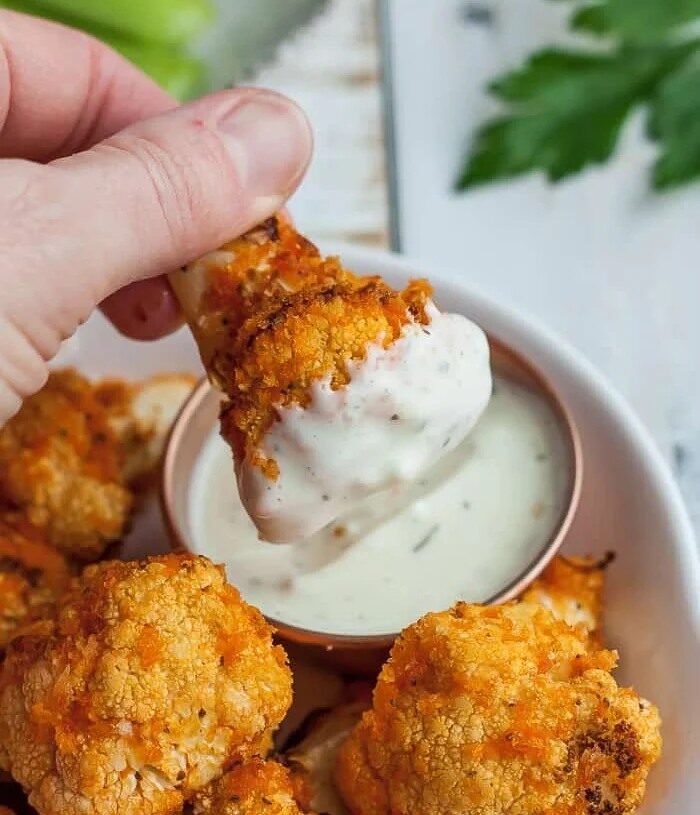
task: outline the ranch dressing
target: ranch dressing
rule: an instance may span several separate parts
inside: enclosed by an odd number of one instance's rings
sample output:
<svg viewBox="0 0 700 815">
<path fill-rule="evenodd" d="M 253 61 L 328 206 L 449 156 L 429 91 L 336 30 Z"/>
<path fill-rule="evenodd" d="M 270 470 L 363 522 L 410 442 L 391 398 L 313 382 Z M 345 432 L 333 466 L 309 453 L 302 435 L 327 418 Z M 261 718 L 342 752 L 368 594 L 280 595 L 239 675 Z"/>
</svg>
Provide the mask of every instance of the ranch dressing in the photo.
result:
<svg viewBox="0 0 700 815">
<path fill-rule="evenodd" d="M 245 461 L 237 470 L 240 498 L 265 540 L 282 543 L 305 539 L 348 511 L 367 496 L 414 481 L 428 468 L 458 446 L 474 426 L 490 398 L 492 385 L 487 337 L 479 327 L 462 315 L 441 313 L 430 303 L 426 311 L 431 321 L 426 325 L 411 322 L 404 326 L 401 336 L 388 347 L 370 346 L 364 360 L 348 363 L 349 384 L 334 391 L 327 379 L 313 385 L 310 403 L 303 408 L 296 405 L 278 408 L 278 419 L 266 433 L 260 451 L 276 461 L 280 476 L 270 481 L 257 465 Z"/>
<path fill-rule="evenodd" d="M 568 459 L 563 431 L 545 401 L 519 385 L 496 378 L 493 395 L 479 422 L 465 441 L 410 485 L 366 498 L 342 517 L 305 541 L 284 546 L 273 546 L 260 542 L 256 529 L 231 486 L 229 449 L 214 431 L 205 444 L 195 470 L 190 496 L 190 515 L 194 550 L 226 565 L 229 580 L 239 588 L 244 598 L 270 617 L 289 624 L 335 634 L 384 634 L 398 631 L 429 610 L 442 610 L 459 599 L 475 602 L 486 601 L 517 577 L 532 562 L 558 523 L 567 497 Z"/>
</svg>

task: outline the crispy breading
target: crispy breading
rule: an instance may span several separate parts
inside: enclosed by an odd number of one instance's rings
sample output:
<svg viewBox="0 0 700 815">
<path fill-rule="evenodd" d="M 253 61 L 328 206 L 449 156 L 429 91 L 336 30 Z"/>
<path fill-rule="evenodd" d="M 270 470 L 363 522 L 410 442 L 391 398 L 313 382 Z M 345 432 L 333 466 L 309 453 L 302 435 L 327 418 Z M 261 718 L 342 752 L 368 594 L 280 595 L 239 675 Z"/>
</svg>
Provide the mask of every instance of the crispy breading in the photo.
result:
<svg viewBox="0 0 700 815">
<path fill-rule="evenodd" d="M 589 633 L 592 643 L 596 646 L 602 646 L 603 610 L 603 595 L 606 569 L 612 559 L 612 554 L 598 560 L 590 557 L 568 556 L 556 556 L 536 581 L 532 583 L 520 597 L 521 601 L 540 605 L 550 610 L 555 617 L 573 626 L 581 625 Z"/>
<path fill-rule="evenodd" d="M 641 803 L 648 771 L 662 750 L 658 710 L 630 689 L 620 689 L 610 673 L 617 660 L 613 651 L 591 651 L 586 632 L 555 619 L 548 610 L 524 602 L 495 607 L 459 604 L 447 612 L 428 614 L 401 634 L 379 678 L 372 705 L 341 750 L 335 776 L 344 799 L 353 815 L 537 815 L 631 815 Z"/>
<path fill-rule="evenodd" d="M 291 704 L 291 675 L 283 649 L 272 642 L 272 631 L 259 612 L 242 601 L 236 589 L 226 583 L 223 569 L 202 557 L 171 555 L 132 562 L 104 562 L 87 568 L 79 582 L 60 600 L 56 619 L 34 626 L 31 633 L 15 638 L 9 647 L 0 678 L 0 763 L 28 790 L 30 803 L 43 815 L 157 815 L 178 812 L 184 802 L 234 764 L 265 752 L 275 729 Z"/>
<path fill-rule="evenodd" d="M 98 558 L 109 544 L 122 536 L 129 521 L 132 498 L 122 479 L 122 453 L 104 408 L 95 397 L 94 389 L 90 382 L 72 369 L 52 373 L 42 390 L 25 401 L 19 413 L 0 430 L 0 504 L 24 514 L 29 522 L 45 533 L 49 543 L 71 557 L 86 561 Z"/>
<path fill-rule="evenodd" d="M 46 543 L 39 532 L 20 517 L 7 514 L 0 517 L 0 653 L 4 650 L 14 635 L 24 626 L 48 615 L 58 599 L 68 587 L 71 575 L 66 561 L 62 554 Z"/>
<path fill-rule="evenodd" d="M 96 397 L 107 411 L 109 424 L 115 433 L 122 451 L 122 474 L 131 489 L 138 493 L 148 490 L 152 486 L 160 464 L 166 440 L 174 419 L 196 383 L 196 376 L 180 373 L 161 373 L 139 382 L 132 382 L 117 378 L 110 378 L 97 382 L 95 386 Z"/>
<path fill-rule="evenodd" d="M 348 381 L 347 363 L 365 359 L 369 345 L 382 344 L 385 348 L 400 337 L 403 326 L 411 322 L 428 323 L 425 310 L 432 291 L 427 281 L 412 281 L 403 292 L 397 292 L 377 277 L 359 277 L 343 267 L 337 257 L 324 258 L 313 244 L 298 234 L 286 220 L 277 216 L 179 273 L 173 282 L 182 302 L 193 304 L 187 315 L 210 377 L 229 400 L 222 411 L 222 433 L 239 457 L 259 465 L 271 479 L 277 476 L 276 462 L 258 454 L 261 438 L 277 418 L 276 407 L 293 404 L 306 405 L 311 397 L 311 384 L 329 377 L 333 388 L 342 388 Z"/>
<path fill-rule="evenodd" d="M 230 360 L 223 355 L 216 361 L 218 373 L 229 383 L 228 400 L 222 411 L 222 433 L 239 456 L 266 468 L 267 460 L 259 460 L 259 446 L 264 434 L 277 418 L 277 407 L 293 404 L 306 406 L 311 399 L 313 382 L 329 378 L 333 389 L 342 388 L 349 380 L 347 362 L 365 358 L 369 345 L 380 342 L 385 348 L 398 338 L 407 319 L 407 305 L 401 296 L 379 281 L 373 279 L 359 284 L 340 284 L 321 289 L 308 289 L 268 305 L 242 325 L 230 350 Z M 274 467 L 267 474 L 276 477 Z"/>
<path fill-rule="evenodd" d="M 287 768 L 274 761 L 255 758 L 235 767 L 203 792 L 197 795 L 194 801 L 194 815 L 264 815 L 302 815 L 311 811 L 301 809 L 297 801 L 293 780 Z"/>
</svg>

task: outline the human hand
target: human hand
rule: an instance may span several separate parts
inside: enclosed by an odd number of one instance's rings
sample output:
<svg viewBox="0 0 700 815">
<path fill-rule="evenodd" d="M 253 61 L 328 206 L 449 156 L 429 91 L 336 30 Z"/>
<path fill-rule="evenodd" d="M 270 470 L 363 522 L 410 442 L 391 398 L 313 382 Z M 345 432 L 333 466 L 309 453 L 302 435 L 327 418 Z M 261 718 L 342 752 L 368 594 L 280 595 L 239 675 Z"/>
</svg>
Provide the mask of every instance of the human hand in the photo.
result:
<svg viewBox="0 0 700 815">
<path fill-rule="evenodd" d="M 160 337 L 179 325 L 179 311 L 163 275 L 241 233 L 277 211 L 302 178 L 312 150 L 311 132 L 303 113 L 287 99 L 268 91 L 241 89 L 217 93 L 179 108 L 167 94 L 114 52 L 84 34 L 35 18 L 0 10 L 0 425 L 17 411 L 23 398 L 39 389 L 47 378 L 47 362 L 98 304 L 122 332 L 139 340 Z"/>
</svg>

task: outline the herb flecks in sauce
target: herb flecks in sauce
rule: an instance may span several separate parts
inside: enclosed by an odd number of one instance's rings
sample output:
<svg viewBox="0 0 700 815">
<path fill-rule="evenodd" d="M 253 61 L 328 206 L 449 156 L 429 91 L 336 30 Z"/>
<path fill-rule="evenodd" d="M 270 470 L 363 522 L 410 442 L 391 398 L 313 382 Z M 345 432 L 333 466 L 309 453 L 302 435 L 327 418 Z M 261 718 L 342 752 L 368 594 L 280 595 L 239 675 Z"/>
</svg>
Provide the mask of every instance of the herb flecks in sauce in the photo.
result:
<svg viewBox="0 0 700 815">
<path fill-rule="evenodd" d="M 412 550 L 415 554 L 419 552 L 429 545 L 430 542 L 432 541 L 439 529 L 439 524 L 435 524 L 412 548 Z"/>
</svg>

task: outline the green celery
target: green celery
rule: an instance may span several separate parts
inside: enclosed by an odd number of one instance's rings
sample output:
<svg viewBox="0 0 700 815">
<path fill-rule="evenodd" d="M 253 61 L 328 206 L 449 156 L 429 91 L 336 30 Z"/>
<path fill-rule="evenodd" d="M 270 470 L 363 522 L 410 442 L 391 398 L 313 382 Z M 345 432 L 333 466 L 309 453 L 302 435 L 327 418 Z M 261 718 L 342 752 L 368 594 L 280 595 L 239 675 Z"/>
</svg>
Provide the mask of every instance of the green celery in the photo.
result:
<svg viewBox="0 0 700 815">
<path fill-rule="evenodd" d="M 144 72 L 174 97 L 181 101 L 190 99 L 206 90 L 206 74 L 205 67 L 201 61 L 185 53 L 178 52 L 157 45 L 140 43 L 122 38 L 103 38 L 107 43 Z"/>
<path fill-rule="evenodd" d="M 4 0 L 0 5 L 16 10 L 48 17 L 92 32 L 96 30 L 109 30 L 121 36 L 150 41 L 164 45 L 184 44 L 190 41 L 203 31 L 214 19 L 214 9 L 210 0 Z"/>
</svg>

